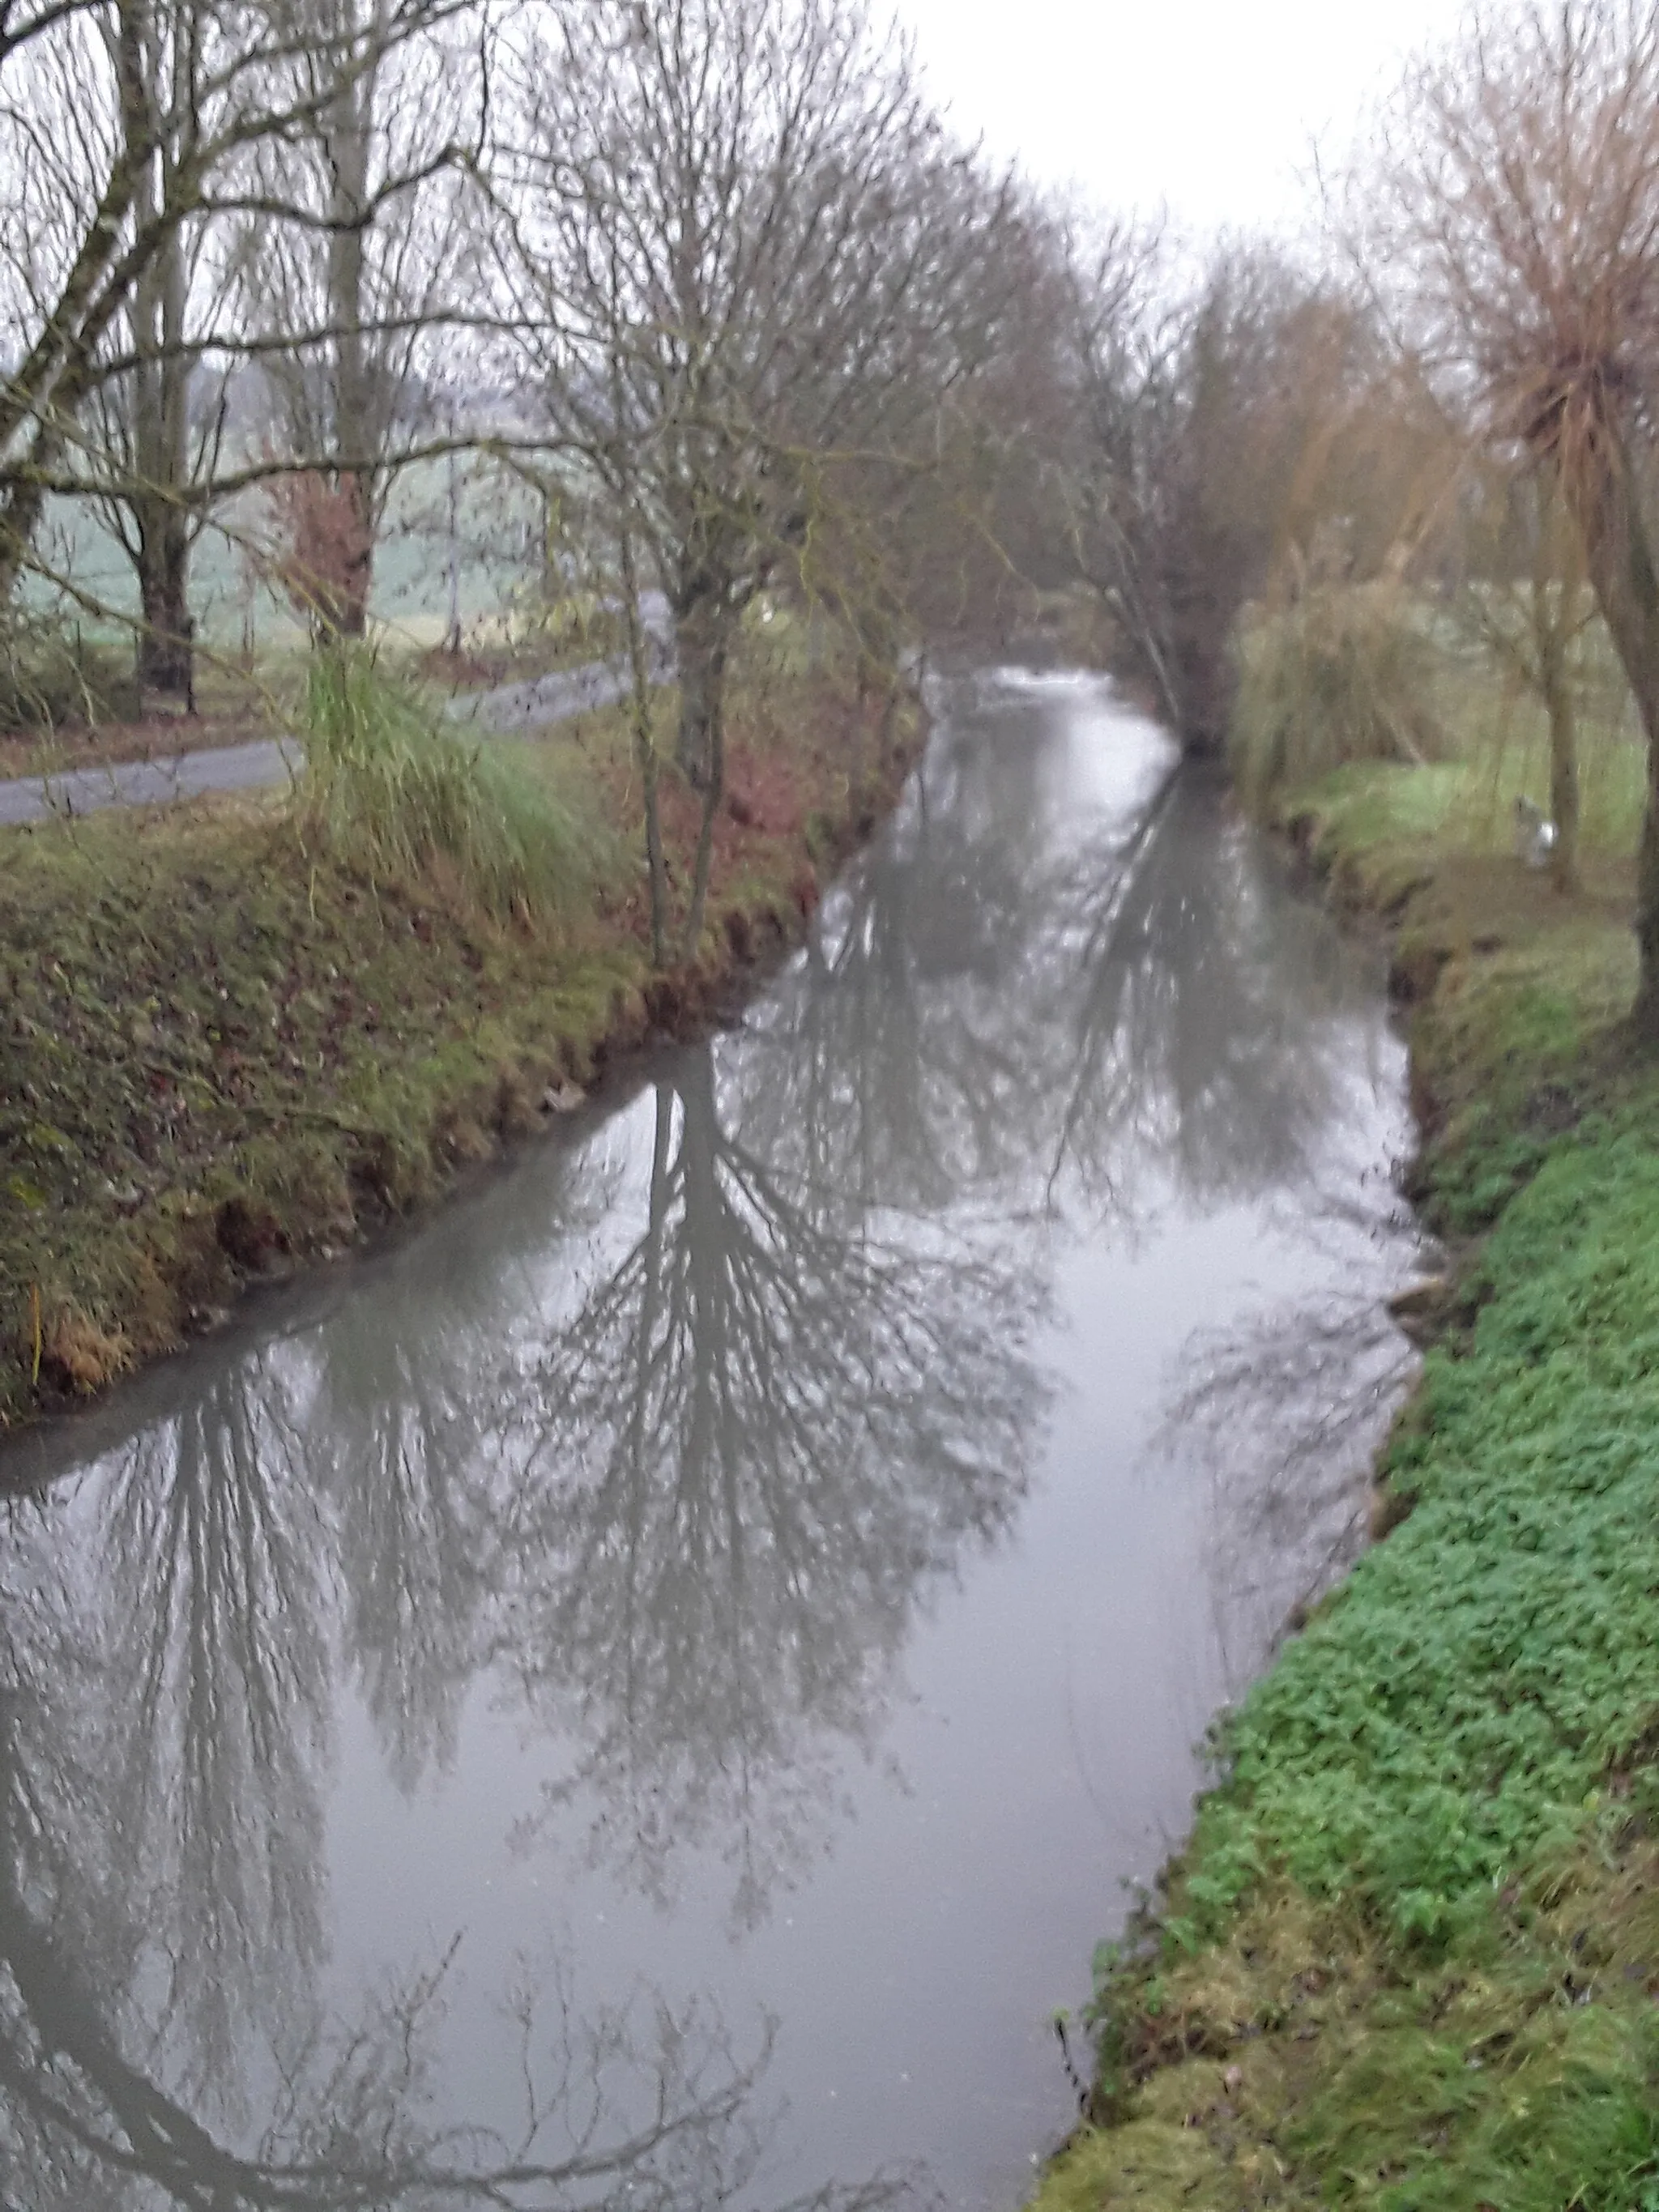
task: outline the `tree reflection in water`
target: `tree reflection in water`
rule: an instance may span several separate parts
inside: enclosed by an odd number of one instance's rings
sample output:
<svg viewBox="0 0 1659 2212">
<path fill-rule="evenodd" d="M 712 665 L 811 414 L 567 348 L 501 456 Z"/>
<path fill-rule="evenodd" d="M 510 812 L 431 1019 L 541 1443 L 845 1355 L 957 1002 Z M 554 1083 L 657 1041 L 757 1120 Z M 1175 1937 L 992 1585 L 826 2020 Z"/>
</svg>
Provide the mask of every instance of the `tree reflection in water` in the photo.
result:
<svg viewBox="0 0 1659 2212">
<path fill-rule="evenodd" d="M 723 1126 L 712 1055 L 688 1054 L 656 1088 L 647 1218 L 637 1242 L 595 1286 L 531 1378 L 540 1438 L 515 1495 L 511 1546 L 516 1559 L 507 1640 L 530 1705 L 565 1721 L 580 1746 L 571 1774 L 550 1792 L 550 1813 L 588 1792 L 599 1800 L 594 1845 L 660 1897 L 677 1856 L 715 1839 L 736 1873 L 735 1918 L 750 1925 L 764 1911 L 775 1881 L 805 1856 L 834 1780 L 837 1742 L 871 1743 L 915 1607 L 970 1543 L 994 1540 L 1022 1496 L 1043 1391 L 1024 1352 L 1039 1302 L 1036 1285 L 1007 1261 L 939 1230 L 926 1238 L 868 1215 L 844 1226 L 817 1177 L 784 1177 Z"/>
<path fill-rule="evenodd" d="M 170 1424 L 142 1435 L 119 1468 L 97 1528 L 94 1582 L 115 1600 L 100 1613 L 97 1659 L 114 1729 L 106 1773 L 104 1821 L 122 1845 L 121 1881 L 144 1887 L 123 1897 L 150 1958 L 145 1978 L 167 1996 L 156 2025 L 184 2080 L 231 2099 L 241 2024 L 278 2008 L 271 2029 L 293 2030 L 292 1991 L 308 1984 L 325 1950 L 314 1874 L 323 1836 L 317 1767 L 326 1741 L 331 1693 L 329 1653 L 322 1624 L 326 1536 L 304 1478 L 303 1454 L 280 1358 L 258 1355 L 215 1382 Z"/>
<path fill-rule="evenodd" d="M 750 1149 L 834 1206 L 892 1208 L 922 1218 L 989 1215 L 1011 1226 L 1026 1224 L 1070 1068 L 1068 1038 L 1053 1018 L 1079 988 L 1080 943 L 1071 927 L 1071 905 L 1119 874 L 1122 827 L 1116 812 L 1079 819 L 1037 717 L 1030 727 L 965 728 L 936 752 L 891 832 L 827 900 L 803 960 L 781 978 L 752 1018 L 730 1069 L 735 1119 Z"/>
<path fill-rule="evenodd" d="M 521 2123 L 513 2135 L 454 2123 L 443 2111 L 437 2043 L 459 1947 L 365 1996 L 355 2019 L 330 2018 L 310 1987 L 314 1959 L 275 1948 L 256 1962 L 279 1996 L 245 1976 L 238 1994 L 254 2002 L 250 2017 L 224 2021 L 240 2045 L 234 2093 L 168 2056 L 175 2043 L 194 2052 L 225 2013 L 149 1914 L 178 1877 L 174 1865 L 137 1870 L 126 1836 L 111 1824 L 105 1765 L 115 1735 L 100 1720 L 113 1699 L 106 1657 L 76 1638 L 63 1603 L 41 1600 L 50 1583 L 33 1577 L 7 1597 L 0 1728 L 0 2203 L 36 2212 L 137 2212 L 167 2204 L 209 2212 L 457 2212 L 476 2205 L 532 2212 L 588 2212 L 623 2201 L 647 2212 L 705 2212 L 745 2187 L 764 2152 L 773 2117 L 759 2096 L 772 2051 L 769 2029 L 745 2059 L 712 2008 L 647 2003 L 575 2013 L 560 1960 L 526 1969 L 504 2006 L 503 2075 L 523 2083 Z M 215 1828 L 216 1872 L 241 1856 L 214 1925 L 246 1966 L 270 1920 L 234 1927 L 239 1899 L 261 1909 L 250 1874 L 295 1808 L 267 1802 L 273 1832 L 256 1839 L 242 1808 L 220 1797 L 229 1769 L 213 1761 L 191 1816 Z M 825 2212 L 867 2212 L 900 2201 L 908 2185 L 884 2179 L 802 2199 Z M 12 1509 L 13 1560 L 27 1560 L 40 1533 Z M 228 1686 L 204 1659 L 207 1680 L 191 1689 L 210 1698 Z M 235 1454 L 217 1470 L 232 1482 L 248 1464 Z M 183 1736 L 170 1734 L 175 1768 L 189 1763 Z M 280 1773 L 295 1773 L 290 1744 L 281 1747 Z M 197 2013 L 181 2038 L 179 2014 Z"/>
<path fill-rule="evenodd" d="M 126 2212 L 162 2203 L 229 2212 L 234 2208 L 586 2208 L 623 2202 L 648 2212 L 704 2212 L 750 2182 L 775 2126 L 769 2029 L 741 2051 L 711 2004 L 578 2007 L 567 1962 L 524 1963 L 501 2001 L 501 2077 L 524 2085 L 516 2131 L 459 2126 L 442 2090 L 444 2014 L 464 1980 L 464 1947 L 398 1971 L 346 2020 L 324 2004 L 322 1798 L 336 1673 L 354 1667 L 402 1778 L 443 1748 L 441 1727 L 504 1629 L 490 1599 L 516 1519 L 486 1410 L 500 1411 L 501 1276 L 484 1268 L 448 1278 L 465 1296 L 441 1309 L 392 1282 L 386 1337 L 350 1326 L 256 1352 L 225 1369 L 176 1416 L 146 1429 L 80 1486 L 9 1507 L 0 1687 L 0 2198 L 36 2212 Z M 907 2181 L 830 2187 L 804 2203 L 851 2212 L 898 2202 Z M 462 1624 L 404 1601 L 422 1559 Z M 414 1547 L 416 1561 L 375 1558 L 373 1540 Z"/>
<path fill-rule="evenodd" d="M 806 954 L 759 1009 L 730 1073 L 737 1121 L 750 1150 L 823 1195 L 823 1203 L 961 1217 L 977 1209 L 1013 1224 L 1046 1198 L 1083 1234 L 1171 1200 L 1215 1206 L 1269 1192 L 1310 1173 L 1341 1111 L 1356 1046 L 1348 1010 L 1375 1006 L 1375 978 L 1317 911 L 1294 898 L 1255 836 L 1228 819 L 1224 793 L 1192 775 L 1174 781 L 1127 827 L 1116 807 L 1093 811 L 1048 780 L 1040 715 L 1028 743 L 1002 722 L 993 738 L 969 728 L 930 769 L 928 804 L 912 803 L 895 831 L 828 902 Z"/>
<path fill-rule="evenodd" d="M 1395 1194 L 1367 1188 L 1356 1177 L 1349 1188 L 1313 1192 L 1301 1218 L 1301 1243 L 1327 1263 L 1323 1278 L 1301 1296 L 1255 1307 L 1224 1328 L 1200 1331 L 1186 1343 L 1171 1378 L 1164 1419 L 1149 1449 L 1152 1460 L 1194 1462 L 1207 1477 L 1212 1501 L 1206 1560 L 1218 1644 L 1230 1683 L 1240 1689 L 1260 1670 L 1263 1654 L 1358 1556 L 1367 1538 L 1370 1475 L 1394 1414 L 1420 1363 L 1413 1347 L 1391 1318 L 1376 1279 L 1375 1249 L 1365 1291 L 1351 1287 L 1360 1244 L 1392 1253 L 1394 1276 L 1403 1282 L 1419 1253 Z"/>
<path fill-rule="evenodd" d="M 617 1171 L 594 1150 L 551 1155 L 532 1209 L 493 1204 L 464 1213 L 443 1231 L 441 1278 L 435 1286 L 419 1247 L 384 1276 L 373 1296 L 349 1300 L 314 1343 L 314 1387 L 305 1425 L 305 1461 L 312 1486 L 331 1502 L 340 1595 L 342 1656 L 358 1680 L 395 1782 L 406 1792 L 453 1759 L 461 1703 L 496 1642 L 506 1511 L 502 1434 L 520 1318 L 538 1312 L 538 1267 L 546 1253 L 594 1233 L 619 1195 Z"/>
<path fill-rule="evenodd" d="M 1053 1123 L 1050 1188 L 1071 1173 L 1094 1213 L 1133 1214 L 1144 1197 L 1216 1206 L 1295 1183 L 1315 1169 L 1314 1152 L 1333 1132 L 1340 1066 L 1354 1057 L 1341 1017 L 1373 988 L 1360 963 L 1318 912 L 1295 901 L 1252 834 L 1227 821 L 1222 791 L 1195 778 L 1173 783 L 1128 848 L 1107 867 L 1085 853 L 1055 885 L 1055 938 L 1068 947 L 1043 1012 L 1057 1039 L 1063 1109 Z"/>
<path fill-rule="evenodd" d="M 440 2057 L 466 1952 L 404 1960 L 343 2019 L 328 2009 L 325 1805 L 339 1703 L 358 1697 L 404 1791 L 454 1759 L 468 1692 L 487 1674 L 566 1760 L 537 1819 L 656 1898 L 672 1895 L 689 1854 L 720 1854 L 740 1928 L 827 1842 L 848 1759 L 876 1752 L 915 1623 L 962 1563 L 1006 1532 L 1026 1492 L 1049 1393 L 1035 1352 L 1058 1251 L 1168 1200 L 1208 1207 L 1316 1176 L 1356 1053 L 1344 1019 L 1353 971 L 1320 922 L 1302 923 L 1201 787 L 1178 785 L 1135 831 L 1121 800 L 1080 805 L 1037 708 L 947 737 L 894 830 L 830 899 L 811 944 L 734 1039 L 667 1063 L 647 1093 L 632 1182 L 592 1148 L 449 1221 L 325 1319 L 214 1363 L 183 1410 L 146 1426 L 76 1486 L 11 1509 L 0 1599 L 0 2204 L 46 2212 L 209 2208 L 708 2207 L 751 2175 L 767 2128 L 765 2038 L 744 2055 L 709 2007 L 618 2014 L 578 2004 L 570 1961 L 526 1967 L 491 2063 L 525 2090 L 516 2129 L 457 2128 Z M 1192 1437 L 1272 1438 L 1259 1479 L 1230 1455 L 1226 1575 L 1320 1539 L 1337 1383 L 1369 1395 L 1390 1387 L 1369 1304 L 1349 1334 L 1332 1315 L 1209 1351 L 1178 1412 Z M 1319 1403 L 1323 1432 L 1277 1431 L 1292 1405 Z M 817 2202 L 888 2203 L 888 2184 Z"/>
</svg>

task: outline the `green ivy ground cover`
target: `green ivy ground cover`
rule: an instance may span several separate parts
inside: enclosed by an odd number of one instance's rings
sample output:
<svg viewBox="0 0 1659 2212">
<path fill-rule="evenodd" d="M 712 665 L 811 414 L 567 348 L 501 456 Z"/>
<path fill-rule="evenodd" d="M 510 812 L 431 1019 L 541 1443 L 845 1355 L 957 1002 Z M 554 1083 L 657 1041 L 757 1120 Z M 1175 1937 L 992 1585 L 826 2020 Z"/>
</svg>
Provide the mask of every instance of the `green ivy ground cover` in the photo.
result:
<svg viewBox="0 0 1659 2212">
<path fill-rule="evenodd" d="M 1041 2212 L 1099 2206 L 1365 2206 L 1395 2212 L 1659 2212 L 1659 1069 L 1630 1060 L 1607 1013 L 1605 979 L 1626 956 L 1582 911 L 1545 907 L 1472 941 L 1466 919 L 1434 898 L 1440 853 L 1419 848 L 1400 931 L 1439 928 L 1438 987 L 1415 1012 L 1414 1054 L 1430 1130 L 1419 1188 L 1428 1218 L 1459 1234 L 1457 1296 L 1381 1473 L 1402 1522 L 1365 1556 L 1218 1734 L 1219 1780 L 1145 1929 L 1102 1955 L 1096 2120 L 1046 2177 Z"/>
</svg>

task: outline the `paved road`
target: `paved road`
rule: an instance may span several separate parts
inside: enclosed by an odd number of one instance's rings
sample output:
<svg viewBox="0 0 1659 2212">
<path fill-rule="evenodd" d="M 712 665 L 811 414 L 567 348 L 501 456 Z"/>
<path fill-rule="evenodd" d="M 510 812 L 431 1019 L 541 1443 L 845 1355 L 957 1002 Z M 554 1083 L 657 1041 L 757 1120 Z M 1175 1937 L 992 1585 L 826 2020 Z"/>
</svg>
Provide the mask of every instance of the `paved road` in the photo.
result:
<svg viewBox="0 0 1659 2212">
<path fill-rule="evenodd" d="M 103 766 L 0 782 L 0 825 L 18 825 L 57 817 L 79 816 L 118 805 L 134 806 L 164 804 L 213 793 L 258 788 L 280 784 L 303 767 L 303 750 L 295 739 L 285 738 L 185 753 L 157 760 Z M 629 678 L 625 665 L 594 663 L 453 700 L 447 709 L 456 720 L 493 735 L 541 726 L 613 703 L 626 695 Z M 666 603 L 653 598 L 646 604 L 654 681 L 665 681 L 672 675 L 672 656 Z"/>
<path fill-rule="evenodd" d="M 544 726 L 615 703 L 627 695 L 632 677 L 625 663 L 594 663 L 453 700 L 448 713 L 471 726 L 498 733 Z M 649 637 L 652 680 L 660 683 L 672 677 L 673 658 L 669 637 L 653 625 Z"/>
<path fill-rule="evenodd" d="M 296 741 L 285 739 L 204 750 L 156 760 L 101 766 L 31 778 L 0 781 L 0 825 L 17 825 L 55 817 L 80 816 L 112 806 L 165 804 L 213 792 L 256 788 L 280 783 L 303 767 L 304 754 Z"/>
</svg>

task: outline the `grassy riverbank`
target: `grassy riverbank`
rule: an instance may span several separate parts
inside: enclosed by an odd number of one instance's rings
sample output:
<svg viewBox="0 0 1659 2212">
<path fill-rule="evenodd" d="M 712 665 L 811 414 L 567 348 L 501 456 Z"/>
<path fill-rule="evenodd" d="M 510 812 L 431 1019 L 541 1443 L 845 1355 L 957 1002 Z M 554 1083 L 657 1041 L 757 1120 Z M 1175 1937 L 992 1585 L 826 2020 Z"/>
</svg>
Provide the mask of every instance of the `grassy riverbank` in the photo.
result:
<svg viewBox="0 0 1659 2212">
<path fill-rule="evenodd" d="M 1414 1195 L 1449 1253 L 1422 1387 L 1385 1454 L 1375 1524 L 1384 1535 L 1218 1733 L 1223 1773 L 1146 1925 L 1101 1972 L 1097 2118 L 1048 2174 L 1041 2209 L 1364 2206 L 1384 2212 L 1653 2212 L 1659 2203 L 1659 1068 L 1632 1057 L 1619 1024 L 1636 972 L 1621 840 L 1587 856 L 1587 890 L 1566 899 L 1502 851 L 1504 814 L 1472 815 L 1465 770 L 1361 768 L 1297 795 L 1285 819 L 1343 903 L 1389 924 L 1425 1138 Z"/>
<path fill-rule="evenodd" d="M 574 819 L 586 852 L 582 889 L 547 913 L 499 922 L 441 871 L 414 876 L 352 865 L 308 830 L 303 805 L 280 793 L 0 833 L 0 1426 L 70 1403 L 216 1323 L 246 1285 L 325 1257 L 435 1199 L 468 1168 L 571 1104 L 641 1047 L 703 1028 L 743 981 L 799 935 L 822 878 L 890 802 L 916 746 L 912 722 L 879 749 L 874 721 L 832 675 L 796 670 L 738 684 L 732 711 L 728 795 L 717 824 L 707 923 L 695 957 L 662 975 L 649 966 L 639 791 L 620 714 L 592 715 L 521 744 L 493 739 Z M 665 775 L 662 799 L 671 878 L 683 902 L 701 814 L 696 796 Z"/>
</svg>

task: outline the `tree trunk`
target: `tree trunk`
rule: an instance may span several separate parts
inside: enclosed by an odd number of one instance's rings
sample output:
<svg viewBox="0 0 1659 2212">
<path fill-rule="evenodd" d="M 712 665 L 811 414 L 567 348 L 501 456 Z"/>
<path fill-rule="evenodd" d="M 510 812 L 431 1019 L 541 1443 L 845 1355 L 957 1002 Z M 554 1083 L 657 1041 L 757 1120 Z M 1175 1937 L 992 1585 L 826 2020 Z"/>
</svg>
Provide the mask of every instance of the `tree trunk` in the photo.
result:
<svg viewBox="0 0 1659 2212">
<path fill-rule="evenodd" d="M 732 618 L 726 606 L 714 597 L 697 597 L 676 611 L 676 641 L 680 693 L 680 713 L 676 749 L 677 763 L 693 787 L 708 792 L 723 755 L 723 717 Z"/>
<path fill-rule="evenodd" d="M 1558 890 L 1566 893 L 1577 889 L 1580 811 L 1576 711 L 1566 683 L 1552 678 L 1547 698 L 1551 744 L 1551 815 L 1558 834 L 1552 858 L 1552 878 Z"/>
<path fill-rule="evenodd" d="M 679 744 L 682 766 L 690 759 L 696 765 L 685 773 L 703 795 L 703 820 L 696 836 L 696 860 L 692 865 L 692 892 L 686 920 L 686 961 L 696 958 L 696 942 L 703 933 L 703 908 L 708 903 L 708 878 L 714 861 L 714 822 L 726 793 L 726 663 L 728 659 L 732 619 L 721 605 L 709 609 L 714 617 L 692 628 L 692 645 L 697 659 L 686 660 L 686 623 L 679 623 Z"/>
<path fill-rule="evenodd" d="M 137 647 L 137 673 L 140 684 L 163 696 L 184 699 L 193 712 L 193 625 L 188 605 L 189 532 L 185 515 L 173 501 L 145 497 L 135 502 L 138 545 L 138 576 L 143 617 Z"/>
<path fill-rule="evenodd" d="M 165 237 L 135 289 L 131 313 L 137 362 L 129 384 L 131 469 L 137 488 L 127 502 L 131 527 L 121 533 L 134 558 L 143 619 L 136 655 L 139 686 L 184 701 L 194 711 L 192 624 L 187 604 L 191 521 L 184 502 L 190 479 L 189 400 L 194 365 L 185 346 L 189 282 L 183 240 L 175 228 Z M 155 175 L 146 175 L 134 211 L 140 222 L 157 221 L 161 206 L 174 196 L 175 148 L 163 145 Z M 167 106 L 171 88 L 159 56 L 147 63 L 142 98 L 147 132 Z"/>
<path fill-rule="evenodd" d="M 1640 1035 L 1659 1047 L 1659 580 L 1627 457 L 1612 424 L 1601 421 L 1579 440 L 1571 464 L 1561 466 L 1564 491 L 1582 538 L 1589 580 L 1635 701 L 1647 745 L 1647 794 L 1638 860 L 1636 927 L 1640 978 L 1632 1022 Z"/>
<path fill-rule="evenodd" d="M 453 658 L 459 658 L 462 646 L 459 463 L 458 456 L 453 450 L 447 459 L 447 612 L 444 650 Z M 456 432 L 453 414 L 448 427 L 452 438 Z"/>
<path fill-rule="evenodd" d="M 1551 869 L 1556 888 L 1565 894 L 1577 887 L 1580 816 L 1577 721 L 1568 661 L 1577 587 L 1575 564 L 1559 560 L 1560 532 L 1552 527 L 1556 504 L 1540 487 L 1532 582 L 1534 652 L 1538 686 L 1548 718 L 1551 771 L 1551 816 L 1557 833 Z"/>
<path fill-rule="evenodd" d="M 333 481 L 343 502 L 347 538 L 334 576 L 327 643 L 361 639 L 367 631 L 375 533 L 375 489 L 362 465 L 377 457 L 380 441 L 366 319 L 370 163 L 378 70 L 386 48 L 381 8 L 375 3 L 359 43 L 353 17 L 351 66 L 344 69 L 324 117 L 323 145 L 330 173 L 330 216 L 325 283 L 329 317 L 334 327 L 333 394 Z"/>
<path fill-rule="evenodd" d="M 1164 587 L 1170 624 L 1169 675 L 1177 709 L 1176 733 L 1188 755 L 1202 759 L 1220 757 L 1227 745 L 1237 674 L 1232 649 L 1233 629 L 1246 597 L 1239 550 L 1224 533 L 1190 525 L 1191 546 L 1178 546 L 1170 562 Z"/>
<path fill-rule="evenodd" d="M 723 792 L 724 769 L 723 731 L 717 722 L 713 731 L 708 779 L 703 795 L 703 810 L 694 866 L 690 904 L 687 920 L 684 957 L 689 961 L 696 957 L 702 928 L 711 872 L 714 831 Z"/>
<path fill-rule="evenodd" d="M 119 92 L 122 142 L 109 167 L 94 217 L 84 228 L 52 306 L 33 341 L 0 377 L 0 449 L 24 447 L 33 468 L 48 468 L 61 456 L 65 430 L 93 383 L 99 340 L 128 299 L 143 264 L 124 249 L 128 220 L 147 173 L 155 136 L 144 73 L 147 0 L 117 0 L 113 52 Z M 29 557 L 46 497 L 39 483 L 14 481 L 0 499 L 0 608 L 9 605 Z M 167 232 L 155 226 L 148 234 L 159 243 Z"/>
<path fill-rule="evenodd" d="M 665 965 L 667 891 L 658 793 L 658 759 L 653 720 L 647 646 L 640 606 L 638 584 L 631 532 L 625 525 L 620 532 L 620 562 L 623 598 L 623 607 L 629 662 L 631 722 L 635 761 L 641 775 L 647 860 L 652 960 L 657 969 Z"/>
<path fill-rule="evenodd" d="M 724 714 L 726 684 L 735 622 L 729 585 L 720 568 L 703 556 L 675 602 L 676 637 L 681 703 L 676 757 L 689 782 L 702 794 L 703 805 L 683 951 L 686 961 L 695 958 L 702 931 L 712 863 L 714 825 L 725 793 Z"/>
<path fill-rule="evenodd" d="M 348 501 L 352 526 L 351 539 L 343 567 L 342 586 L 337 605 L 339 636 L 347 640 L 361 640 L 367 634 L 374 550 L 374 532 L 370 489 L 360 472 L 351 472 L 342 480 L 342 489 Z"/>
<path fill-rule="evenodd" d="M 0 499 L 0 608 L 9 607 L 29 558 L 45 503 L 45 494 L 32 482 L 15 483 Z M 48 441 L 44 432 L 38 435 L 29 458 L 37 467 L 57 459 L 56 441 Z"/>
</svg>

